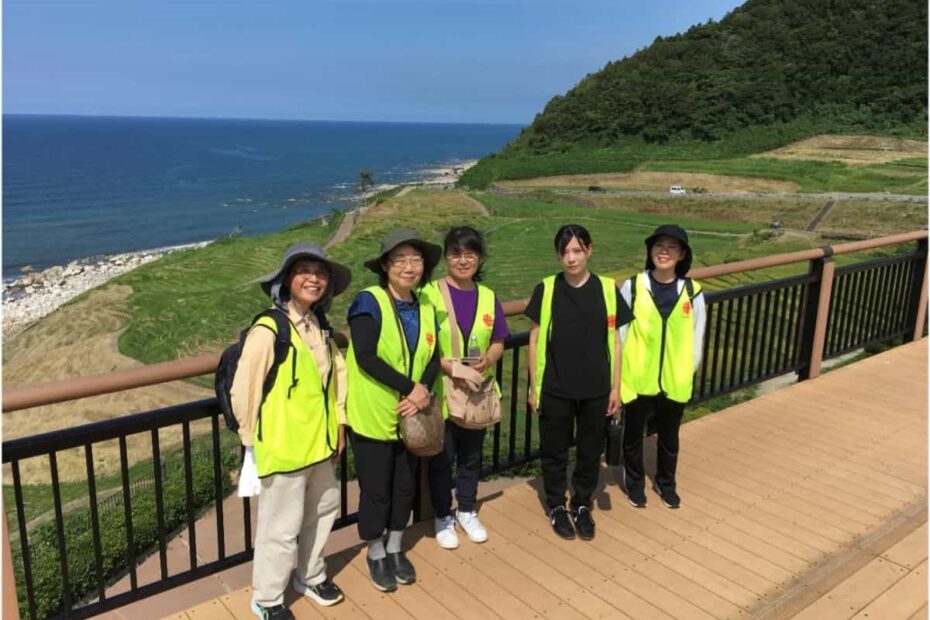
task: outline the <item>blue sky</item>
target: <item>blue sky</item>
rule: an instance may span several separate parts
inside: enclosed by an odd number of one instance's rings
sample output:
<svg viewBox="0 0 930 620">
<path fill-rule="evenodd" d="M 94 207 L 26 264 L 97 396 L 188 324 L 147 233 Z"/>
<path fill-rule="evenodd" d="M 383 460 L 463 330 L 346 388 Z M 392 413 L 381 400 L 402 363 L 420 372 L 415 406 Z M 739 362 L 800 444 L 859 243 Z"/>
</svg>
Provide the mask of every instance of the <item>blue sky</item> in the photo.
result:
<svg viewBox="0 0 930 620">
<path fill-rule="evenodd" d="M 322 1 L 300 0 L 4 0 L 3 5 L 3 112 L 16 113 L 447 122 L 529 123 L 551 97 L 572 87 L 586 74 L 651 43 L 657 35 L 671 35 L 710 18 L 719 19 L 739 4 L 738 0 L 618 0 L 558 2 L 549 0 L 340 0 Z"/>
</svg>

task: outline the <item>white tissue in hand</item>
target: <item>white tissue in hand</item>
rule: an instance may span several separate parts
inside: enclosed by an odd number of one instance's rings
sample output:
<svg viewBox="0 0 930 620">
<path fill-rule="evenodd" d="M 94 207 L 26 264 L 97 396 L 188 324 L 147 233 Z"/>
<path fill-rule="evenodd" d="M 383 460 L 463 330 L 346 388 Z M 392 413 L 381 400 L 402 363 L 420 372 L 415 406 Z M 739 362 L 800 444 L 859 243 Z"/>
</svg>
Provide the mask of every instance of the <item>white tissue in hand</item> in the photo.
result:
<svg viewBox="0 0 930 620">
<path fill-rule="evenodd" d="M 259 478 L 254 453 L 253 447 L 246 447 L 242 466 L 240 472 L 238 487 L 238 497 L 250 497 L 259 495 L 261 490 L 261 482 Z"/>
</svg>

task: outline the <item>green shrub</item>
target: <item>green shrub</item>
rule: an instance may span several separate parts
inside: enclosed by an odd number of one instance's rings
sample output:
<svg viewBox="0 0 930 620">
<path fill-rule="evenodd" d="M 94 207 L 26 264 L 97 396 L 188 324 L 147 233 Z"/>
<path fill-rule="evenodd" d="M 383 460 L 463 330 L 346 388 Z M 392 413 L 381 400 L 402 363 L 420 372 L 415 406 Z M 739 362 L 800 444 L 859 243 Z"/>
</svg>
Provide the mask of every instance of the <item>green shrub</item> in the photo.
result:
<svg viewBox="0 0 930 620">
<path fill-rule="evenodd" d="M 49 522 L 36 527 L 29 535 L 31 566 L 38 618 L 67 611 L 60 567 L 61 558 L 55 522 Z M 64 513 L 63 526 L 69 574 L 69 596 L 72 604 L 96 593 L 97 582 L 90 508 L 85 507 Z M 122 502 L 98 513 L 103 577 L 105 582 L 127 570 L 126 526 Z M 146 486 L 137 490 L 131 497 L 133 541 L 137 559 L 158 545 L 158 531 L 154 487 Z M 187 505 L 184 468 L 181 462 L 176 462 L 164 470 L 163 487 L 164 522 L 166 538 L 175 530 L 186 524 L 188 509 Z M 192 458 L 193 510 L 196 514 L 214 504 L 213 460 L 208 455 L 204 458 Z M 14 550 L 14 569 L 16 573 L 18 602 L 21 610 L 26 611 L 28 607 L 20 546 Z M 228 450 L 221 455 L 221 476 L 223 497 L 231 490 L 230 470 L 238 466 L 238 453 Z"/>
</svg>

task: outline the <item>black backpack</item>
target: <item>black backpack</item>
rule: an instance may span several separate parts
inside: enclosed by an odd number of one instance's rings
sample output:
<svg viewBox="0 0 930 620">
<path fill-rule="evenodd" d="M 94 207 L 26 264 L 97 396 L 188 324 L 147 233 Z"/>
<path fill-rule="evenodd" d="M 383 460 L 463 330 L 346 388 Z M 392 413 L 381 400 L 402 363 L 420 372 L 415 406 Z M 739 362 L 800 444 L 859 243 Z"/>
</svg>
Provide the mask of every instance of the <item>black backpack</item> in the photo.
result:
<svg viewBox="0 0 930 620">
<path fill-rule="evenodd" d="M 287 357 L 291 343 L 291 326 L 289 318 L 279 309 L 266 309 L 254 317 L 249 327 L 241 332 L 238 342 L 225 349 L 222 354 L 215 375 L 215 381 L 214 385 L 218 403 L 227 426 L 231 431 L 238 432 L 239 424 L 232 410 L 231 401 L 231 388 L 246 337 L 250 329 L 261 317 L 271 317 L 275 321 L 276 329 L 276 336 L 274 346 L 274 361 L 263 383 L 262 396 L 262 403 L 274 385 L 279 367 Z"/>
</svg>

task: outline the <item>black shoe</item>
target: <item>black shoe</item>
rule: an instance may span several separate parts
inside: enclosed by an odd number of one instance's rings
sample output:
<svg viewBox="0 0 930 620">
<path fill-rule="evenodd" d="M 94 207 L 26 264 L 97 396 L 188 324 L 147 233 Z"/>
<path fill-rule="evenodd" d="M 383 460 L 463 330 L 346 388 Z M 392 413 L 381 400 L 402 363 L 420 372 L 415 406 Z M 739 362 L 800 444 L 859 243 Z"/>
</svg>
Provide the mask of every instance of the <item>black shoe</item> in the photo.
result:
<svg viewBox="0 0 930 620">
<path fill-rule="evenodd" d="M 311 586 L 303 583 L 296 575 L 293 580 L 293 587 L 295 591 L 309 597 L 321 606 L 329 606 L 334 605 L 342 601 L 344 598 L 343 592 L 328 576 L 322 583 Z"/>
<path fill-rule="evenodd" d="M 570 540 L 575 538 L 575 531 L 567 510 L 564 506 L 559 506 L 550 510 L 549 516 L 552 527 L 555 533 L 561 538 Z"/>
<path fill-rule="evenodd" d="M 640 490 L 628 490 L 628 500 L 631 505 L 636 508 L 643 508 L 646 506 L 647 500 L 646 496 L 643 490 L 639 489 Z"/>
<path fill-rule="evenodd" d="M 574 522 L 574 526 L 579 536 L 582 540 L 592 540 L 595 535 L 595 523 L 590 508 L 586 506 L 582 506 L 572 511 L 572 517 Z"/>
<path fill-rule="evenodd" d="M 680 507 L 681 503 L 680 498 L 674 489 L 664 489 L 654 486 L 655 491 L 659 494 L 664 505 L 671 509 L 676 509 Z"/>
<path fill-rule="evenodd" d="M 262 607 L 252 600 L 250 606 L 253 613 L 262 620 L 296 620 L 293 614 L 284 604 L 268 607 Z"/>
<path fill-rule="evenodd" d="M 397 580 L 392 566 L 387 557 L 375 560 L 367 558 L 371 581 L 376 588 L 384 592 L 390 592 L 396 590 L 397 586 Z"/>
<path fill-rule="evenodd" d="M 397 583 L 406 585 L 413 584 L 416 580 L 416 572 L 414 567 L 408 559 L 403 551 L 395 553 L 388 553 L 387 558 L 388 562 L 392 569 Z"/>
</svg>

